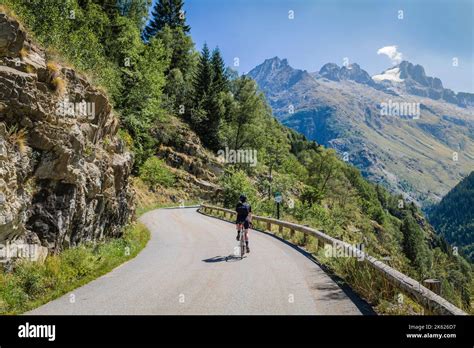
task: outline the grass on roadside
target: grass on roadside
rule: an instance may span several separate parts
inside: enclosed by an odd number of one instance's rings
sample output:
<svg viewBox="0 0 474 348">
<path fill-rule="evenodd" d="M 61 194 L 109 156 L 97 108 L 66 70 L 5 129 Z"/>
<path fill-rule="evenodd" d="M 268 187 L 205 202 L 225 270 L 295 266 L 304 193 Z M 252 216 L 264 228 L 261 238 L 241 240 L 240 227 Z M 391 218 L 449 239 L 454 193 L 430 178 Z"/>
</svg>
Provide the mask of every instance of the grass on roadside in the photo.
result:
<svg viewBox="0 0 474 348">
<path fill-rule="evenodd" d="M 68 249 L 57 255 L 48 256 L 43 265 L 27 261 L 18 261 L 13 272 L 0 271 L 0 314 L 18 314 L 30 310 L 50 301 L 107 273 L 122 263 L 135 257 L 146 245 L 150 237 L 150 233 L 142 223 L 136 223 L 125 228 L 123 236 L 118 239 L 114 239 L 95 245 L 82 245 L 74 248 Z"/>
</svg>

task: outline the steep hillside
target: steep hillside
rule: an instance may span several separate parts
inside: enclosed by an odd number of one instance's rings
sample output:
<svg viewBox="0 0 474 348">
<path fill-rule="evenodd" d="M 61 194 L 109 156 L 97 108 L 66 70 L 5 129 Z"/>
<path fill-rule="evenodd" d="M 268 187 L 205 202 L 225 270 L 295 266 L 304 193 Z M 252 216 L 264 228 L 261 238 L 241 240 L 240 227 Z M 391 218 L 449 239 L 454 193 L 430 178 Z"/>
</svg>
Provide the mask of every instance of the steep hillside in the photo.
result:
<svg viewBox="0 0 474 348">
<path fill-rule="evenodd" d="M 88 241 L 121 235 L 123 225 L 127 223 L 134 206 L 128 178 L 132 168 L 133 157 L 125 148 L 123 142 L 117 138 L 118 120 L 113 113 L 107 96 L 72 69 L 47 60 L 44 50 L 31 41 L 20 23 L 0 12 L 0 243 L 6 241 L 41 245 L 55 252 L 84 241 Z"/>
<path fill-rule="evenodd" d="M 359 168 L 366 177 L 389 188 L 392 192 L 401 194 L 425 207 L 434 202 L 438 202 L 462 177 L 468 174 L 474 165 L 474 111 L 471 94 L 454 93 L 443 88 L 440 80 L 426 76 L 422 67 L 405 62 L 372 78 L 356 64 L 341 68 L 334 64 L 325 64 L 318 73 L 312 74 L 292 68 L 287 61 L 276 57 L 267 60 L 249 73 L 257 82 L 267 97 L 277 118 L 284 124 L 305 134 L 308 138 L 335 149 L 340 155 Z"/>
<path fill-rule="evenodd" d="M 474 260 L 474 172 L 472 172 L 457 185 L 442 199 L 440 203 L 433 207 L 429 214 L 429 219 L 436 231 L 445 237 L 447 241 L 461 250 L 472 260 Z"/>
</svg>

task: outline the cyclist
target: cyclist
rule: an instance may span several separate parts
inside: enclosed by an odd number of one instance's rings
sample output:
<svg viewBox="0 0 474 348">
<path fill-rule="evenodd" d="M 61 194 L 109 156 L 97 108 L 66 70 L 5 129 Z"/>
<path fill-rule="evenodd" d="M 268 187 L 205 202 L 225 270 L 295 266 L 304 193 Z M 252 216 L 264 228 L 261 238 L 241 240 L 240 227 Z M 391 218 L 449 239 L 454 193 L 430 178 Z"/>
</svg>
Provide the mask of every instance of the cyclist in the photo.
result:
<svg viewBox="0 0 474 348">
<path fill-rule="evenodd" d="M 244 241 L 245 239 L 247 253 L 251 252 L 250 251 L 249 247 L 248 234 L 248 230 L 252 220 L 251 207 L 249 203 L 247 203 L 247 197 L 243 194 L 239 196 L 239 201 L 236 207 L 237 217 L 236 223 L 237 233 L 237 238 L 238 242 L 240 236 L 239 231 L 243 226 L 244 230 Z"/>
</svg>

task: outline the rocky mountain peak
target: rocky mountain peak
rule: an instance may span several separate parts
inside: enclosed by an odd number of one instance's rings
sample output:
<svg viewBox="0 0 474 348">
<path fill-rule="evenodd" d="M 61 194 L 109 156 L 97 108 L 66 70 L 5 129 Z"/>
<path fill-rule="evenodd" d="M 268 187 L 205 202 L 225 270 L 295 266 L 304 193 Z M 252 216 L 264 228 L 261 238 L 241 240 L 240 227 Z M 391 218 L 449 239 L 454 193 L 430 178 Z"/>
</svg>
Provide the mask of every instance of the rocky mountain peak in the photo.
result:
<svg viewBox="0 0 474 348">
<path fill-rule="evenodd" d="M 254 69 L 255 70 L 259 70 L 268 74 L 268 73 L 289 67 L 288 60 L 286 59 L 281 59 L 277 56 L 275 56 L 275 57 L 267 59 L 261 64 Z"/>
<path fill-rule="evenodd" d="M 296 69 L 290 66 L 287 59 L 281 59 L 278 57 L 272 57 L 274 58 L 267 59 L 261 64 L 256 67 L 247 74 L 256 81 L 262 89 L 265 89 L 271 91 L 275 91 L 289 88 L 295 84 L 300 82 L 307 83 L 316 83 L 307 71 Z"/>
<path fill-rule="evenodd" d="M 427 87 L 431 87 L 430 80 L 426 75 L 424 67 L 418 64 L 415 65 L 407 61 L 402 61 L 398 66 L 400 73 L 400 78 L 405 79 L 411 79 L 422 85 Z"/>
<path fill-rule="evenodd" d="M 436 100 L 441 100 L 464 107 L 474 106 L 474 94 L 470 93 L 456 93 L 449 89 L 444 88 L 441 80 L 436 77 L 432 77 L 427 75 L 423 66 L 418 64 L 414 64 L 408 61 L 402 61 L 401 63 L 384 71 L 380 74 L 372 76 L 373 80 L 385 87 L 395 86 L 404 92 L 412 95 L 430 98 Z"/>
<path fill-rule="evenodd" d="M 368 73 L 364 70 L 356 63 L 351 64 L 340 67 L 334 63 L 327 63 L 320 69 L 319 73 L 319 77 L 326 78 L 333 81 L 350 80 L 354 81 L 358 83 L 369 84 L 369 85 L 373 84 L 372 79 Z"/>
<path fill-rule="evenodd" d="M 319 76 L 322 77 L 335 81 L 340 81 L 339 75 L 340 69 L 340 68 L 337 64 L 333 63 L 326 63 L 326 64 L 322 66 L 319 72 Z"/>
</svg>

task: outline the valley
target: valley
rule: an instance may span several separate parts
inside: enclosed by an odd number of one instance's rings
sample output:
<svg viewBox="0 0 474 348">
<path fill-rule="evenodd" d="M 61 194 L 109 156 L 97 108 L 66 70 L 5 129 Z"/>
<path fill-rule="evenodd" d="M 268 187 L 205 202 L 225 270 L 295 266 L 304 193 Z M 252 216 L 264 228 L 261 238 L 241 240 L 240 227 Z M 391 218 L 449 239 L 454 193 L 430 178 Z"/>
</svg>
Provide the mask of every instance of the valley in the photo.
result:
<svg viewBox="0 0 474 348">
<path fill-rule="evenodd" d="M 292 68 L 287 60 L 276 57 L 267 60 L 249 73 L 267 97 L 276 117 L 284 124 L 321 144 L 335 149 L 342 158 L 345 153 L 348 161 L 360 169 L 364 176 L 373 182 L 382 184 L 395 194 L 399 194 L 425 208 L 437 202 L 453 187 L 474 168 L 474 108 L 471 102 L 472 95 L 459 93 L 456 98 L 449 98 L 451 92 L 443 89 L 440 80 L 425 76 L 423 67 L 402 61 L 399 68 L 394 68 L 372 78 L 356 64 L 340 68 L 334 64 L 325 64 L 317 74 Z M 418 80 L 425 81 L 428 87 L 420 85 Z M 389 74 L 396 69 L 397 75 Z"/>
</svg>

